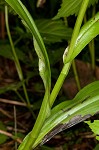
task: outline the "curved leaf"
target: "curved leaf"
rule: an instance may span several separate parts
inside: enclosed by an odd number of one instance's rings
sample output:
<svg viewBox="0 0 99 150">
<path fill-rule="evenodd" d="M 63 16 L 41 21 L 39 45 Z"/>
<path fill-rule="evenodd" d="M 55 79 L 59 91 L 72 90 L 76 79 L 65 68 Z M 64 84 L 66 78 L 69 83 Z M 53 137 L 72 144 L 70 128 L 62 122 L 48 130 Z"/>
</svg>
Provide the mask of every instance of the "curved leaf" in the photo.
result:
<svg viewBox="0 0 99 150">
<path fill-rule="evenodd" d="M 42 39 L 36 26 L 32 17 L 26 8 L 22 3 L 20 0 L 5 0 L 16 12 L 21 18 L 24 24 L 31 32 L 33 36 L 34 40 L 34 46 L 39 59 L 40 60 L 38 61 L 42 63 L 39 63 L 39 67 L 41 78 L 43 79 L 45 88 L 45 93 L 43 101 L 41 107 L 40 111 L 36 120 L 36 122 L 32 131 L 31 130 L 30 139 L 26 144 L 25 147 L 26 150 L 30 150 L 29 149 L 36 139 L 39 133 L 44 122 L 46 117 L 49 113 L 50 112 L 49 99 L 51 83 L 51 74 L 49 61 L 45 46 Z M 22 145 L 24 144 L 23 142 Z"/>
<path fill-rule="evenodd" d="M 69 61 L 73 60 L 81 51 L 89 42 L 99 34 L 99 13 L 98 13 L 84 25 L 83 26 L 81 29 L 75 44 L 72 55 L 71 56 Z M 69 62 L 65 59 L 67 59 L 68 52 L 64 57 L 64 63 L 65 63 Z"/>
<path fill-rule="evenodd" d="M 48 85 L 50 90 L 51 79 L 51 75 L 49 61 L 45 47 L 42 39 L 35 24 L 33 19 L 30 14 L 26 8 L 22 3 L 20 0 L 5 0 L 16 12 L 21 18 L 26 26 L 28 27 L 34 37 L 37 42 L 39 46 L 39 49 L 36 49 L 37 54 L 40 60 L 41 58 L 42 60 L 45 65 L 45 69 L 47 73 L 45 74 L 47 75 L 45 79 L 47 84 L 47 87 Z"/>
<path fill-rule="evenodd" d="M 98 112 L 99 108 L 99 81 L 95 81 L 97 82 L 92 83 L 81 90 L 76 96 L 73 100 L 68 101 L 64 102 L 63 107 L 61 106 L 62 107 L 55 106 L 59 108 L 56 109 L 54 107 L 52 111 L 52 115 L 48 118 L 43 126 L 38 138 L 37 139 L 33 146 L 33 148 L 41 142 L 41 144 L 44 144 L 46 142 L 56 134 L 82 121 L 83 121 L 88 118 L 92 116 Z"/>
</svg>

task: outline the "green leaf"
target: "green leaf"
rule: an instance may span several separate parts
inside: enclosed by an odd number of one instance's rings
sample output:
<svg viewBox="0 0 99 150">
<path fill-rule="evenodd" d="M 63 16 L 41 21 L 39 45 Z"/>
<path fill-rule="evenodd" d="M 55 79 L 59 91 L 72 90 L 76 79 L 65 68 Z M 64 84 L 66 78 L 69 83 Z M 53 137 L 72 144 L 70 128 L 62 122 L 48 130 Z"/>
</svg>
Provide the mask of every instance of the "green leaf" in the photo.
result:
<svg viewBox="0 0 99 150">
<path fill-rule="evenodd" d="M 52 50 L 50 49 L 48 52 L 49 57 L 50 61 L 50 64 L 53 65 L 54 65 L 61 60 L 62 60 L 63 52 L 64 52 L 64 48 L 62 47 L 60 48 L 56 48 L 58 49 Z M 56 69 L 57 71 L 57 68 L 52 68 L 52 69 Z M 52 71 L 53 70 L 51 70 L 51 71 Z M 55 76 L 54 75 L 54 77 L 55 77 Z"/>
<path fill-rule="evenodd" d="M 99 141 L 99 135 L 95 137 L 97 138 L 96 139 Z"/>
<path fill-rule="evenodd" d="M 42 36 L 44 41 L 47 43 L 51 43 L 60 42 L 64 39 L 66 40 L 70 40 L 72 33 L 72 29 L 65 26 L 64 22 L 61 20 L 56 21 L 49 19 L 39 19 L 41 20 L 36 20 L 36 24 L 38 28 L 40 33 L 41 33 Z"/>
<path fill-rule="evenodd" d="M 95 148 L 92 150 L 99 150 L 99 144 L 97 144 Z"/>
<path fill-rule="evenodd" d="M 25 148 L 27 150 L 28 150 L 32 147 L 31 146 L 35 141 L 38 135 L 45 120 L 50 111 L 49 100 L 51 84 L 51 76 L 50 65 L 46 49 L 43 41 L 38 30 L 32 17 L 26 8 L 20 0 L 5 0 L 16 12 L 20 17 L 22 20 L 24 24 L 31 32 L 34 40 L 34 44 L 36 52 L 38 56 L 39 60 L 42 64 L 38 64 L 43 66 L 39 66 L 40 73 L 43 81 L 44 81 L 45 91 L 44 99 L 43 100 L 40 111 L 37 118 L 33 129 L 30 135 L 30 139 L 29 142 L 26 143 Z M 43 71 L 41 74 L 41 70 Z M 32 135 L 32 139 L 31 137 Z"/>
<path fill-rule="evenodd" d="M 14 60 L 14 58 L 12 52 L 11 46 L 7 44 L 3 45 L 0 45 L 0 56 L 2 56 L 9 59 Z M 25 53 L 24 53 L 17 48 L 15 48 L 17 56 L 18 56 L 18 59 L 25 63 L 29 62 L 28 61 L 27 57 L 26 57 Z"/>
<path fill-rule="evenodd" d="M 50 44 L 48 43 L 62 42 L 62 40 L 70 40 L 72 33 L 72 28 L 66 27 L 66 24 L 65 26 L 64 21 L 60 20 L 43 19 L 42 19 L 37 19 L 39 20 L 35 20 L 35 22 L 42 37 L 45 43 Z M 16 27 L 15 30 L 20 36 L 22 38 L 20 39 L 25 38 L 31 38 L 31 36 L 30 32 L 25 32 L 21 29 L 23 28 Z"/>
<path fill-rule="evenodd" d="M 23 140 L 22 144 L 19 145 L 18 150 L 24 150 L 24 148 L 29 139 L 31 132 L 29 132 L 25 137 Z"/>
<path fill-rule="evenodd" d="M 89 8 L 91 5 L 95 5 L 94 4 L 99 2 L 99 0 L 90 0 L 89 3 Z"/>
<path fill-rule="evenodd" d="M 56 150 L 54 148 L 50 148 L 50 147 L 44 145 L 44 146 L 41 147 L 41 150 Z"/>
<path fill-rule="evenodd" d="M 1 144 L 5 143 L 8 138 L 6 135 L 0 133 L 0 144 Z M 4 124 L 2 124 L 4 123 L 0 121 L 0 130 L 6 131 L 6 128 Z"/>
<path fill-rule="evenodd" d="M 89 42 L 99 34 L 99 13 L 98 13 L 92 18 L 84 25 L 82 27 L 79 34 L 74 47 L 73 52 L 69 61 L 72 61 L 82 50 Z M 64 55 L 64 63 L 65 63 L 69 62 L 66 60 L 68 53 L 68 51 L 66 55 Z"/>
<path fill-rule="evenodd" d="M 6 4 L 5 3 L 5 1 L 4 0 L 0 0 L 0 5 Z"/>
<path fill-rule="evenodd" d="M 77 15 L 81 6 L 82 0 L 77 1 L 79 0 L 63 0 L 62 5 L 61 3 L 61 7 L 58 12 L 58 14 L 53 18 L 55 19 L 59 19 L 61 17 L 67 17 L 74 14 Z M 89 2 L 89 6 L 94 4 L 98 2 L 98 0 L 90 0 Z"/>
<path fill-rule="evenodd" d="M 39 50 L 36 51 L 39 58 L 40 60 L 41 58 L 44 64 L 45 64 L 46 70 L 47 73 L 45 74 L 47 75 L 45 81 L 46 79 L 47 85 L 47 87 L 48 85 L 50 90 L 51 78 L 50 66 L 49 61 L 46 50 L 45 46 L 41 37 L 36 26 L 32 17 L 26 8 L 22 3 L 20 0 L 5 0 L 16 12 L 20 17 L 22 20 L 25 26 L 30 30 L 32 34 L 39 46 L 40 47 Z"/>
<path fill-rule="evenodd" d="M 23 139 L 25 136 L 26 135 L 20 132 L 18 132 L 17 135 L 17 137 Z M 14 132 L 14 134 L 15 134 L 15 133 Z"/>
<path fill-rule="evenodd" d="M 16 91 L 22 86 L 23 82 L 26 82 L 26 80 L 23 81 L 21 82 L 22 81 L 13 83 L 7 85 L 3 87 L 0 87 L 0 94 L 2 94 L 8 91 Z M 27 80 L 28 80 L 28 79 L 27 78 Z"/>
<path fill-rule="evenodd" d="M 40 48 L 36 40 L 35 39 L 34 37 L 34 46 L 35 50 L 40 57 L 39 58 L 39 72 L 44 84 L 46 90 L 47 84 L 47 83 L 46 76 L 47 78 L 46 72 L 46 68 L 43 58 L 42 60 L 43 56 L 41 52 L 40 54 Z"/>
<path fill-rule="evenodd" d="M 94 120 L 94 122 L 92 124 L 91 121 L 85 121 L 85 123 L 87 123 L 91 129 L 92 131 L 92 133 L 93 131 L 96 136 L 96 139 L 99 140 L 99 120 Z"/>
<path fill-rule="evenodd" d="M 76 96 L 73 100 L 68 100 L 70 101 L 63 102 L 63 104 L 58 104 L 61 106 L 56 106 L 56 107 L 52 109 L 52 112 L 48 119 L 46 120 L 44 125 L 43 126 L 41 131 L 36 141 L 33 146 L 33 148 L 41 142 L 41 144 L 43 144 L 53 137 L 56 134 L 79 123 L 79 122 L 83 121 L 97 113 L 99 109 L 99 81 L 97 81 L 90 84 L 81 90 Z"/>
<path fill-rule="evenodd" d="M 63 0 L 63 4 L 62 2 L 61 7 L 58 12 L 58 14 L 53 18 L 55 19 L 59 19 L 61 17 L 67 17 L 74 14 L 77 14 L 80 8 L 82 1 L 82 0 L 77 1 L 79 0 L 69 0 L 69 1 L 67 0 Z"/>
</svg>

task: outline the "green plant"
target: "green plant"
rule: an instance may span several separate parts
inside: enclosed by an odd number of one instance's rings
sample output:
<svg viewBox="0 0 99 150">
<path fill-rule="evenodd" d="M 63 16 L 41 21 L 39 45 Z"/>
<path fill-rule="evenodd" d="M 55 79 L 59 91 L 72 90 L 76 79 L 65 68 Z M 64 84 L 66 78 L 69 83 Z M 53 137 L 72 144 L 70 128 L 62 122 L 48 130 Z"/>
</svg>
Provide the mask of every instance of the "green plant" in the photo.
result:
<svg viewBox="0 0 99 150">
<path fill-rule="evenodd" d="M 62 70 L 56 83 L 51 93 L 50 94 L 51 82 L 51 75 L 49 59 L 46 50 L 45 46 L 38 30 L 33 19 L 26 8 L 22 3 L 20 0 L 5 0 L 16 12 L 20 17 L 25 26 L 29 29 L 33 36 L 33 41 L 36 53 L 37 53 L 39 60 L 39 69 L 40 75 L 43 81 L 45 89 L 45 93 L 39 113 L 38 118 L 37 116 L 36 122 L 32 130 L 26 137 L 23 142 L 19 147 L 18 149 L 21 150 L 27 150 L 34 149 L 39 143 L 43 144 L 47 141 L 53 136 L 59 132 L 76 124 L 90 117 L 98 112 L 99 106 L 99 101 L 98 103 L 99 97 L 99 81 L 94 82 L 90 84 L 84 88 L 79 92 L 78 93 L 73 100 L 61 103 L 53 108 L 52 107 L 58 94 L 63 83 L 69 71 L 72 61 L 82 50 L 91 40 L 99 34 L 99 13 L 98 13 L 81 27 L 82 22 L 87 8 L 89 0 L 80 0 L 78 4 L 77 2 L 79 1 L 75 0 L 68 1 L 64 0 L 61 6 L 69 4 L 69 9 L 73 1 L 74 1 L 74 7 L 77 3 L 78 9 L 81 5 L 80 10 L 75 8 L 75 13 L 79 12 L 74 29 L 71 40 L 70 44 L 66 49 L 63 55 L 63 61 L 64 65 Z M 66 16 L 65 12 L 67 12 L 67 15 L 67 16 L 73 13 L 73 9 L 70 9 L 70 12 L 67 6 L 66 7 L 62 7 L 58 13 L 58 15 L 53 19 L 57 19 L 60 17 L 64 17 Z M 89 5 L 90 4 L 94 3 L 90 1 L 90 2 Z M 68 9 L 67 11 L 64 10 L 66 10 L 66 8 Z"/>
<path fill-rule="evenodd" d="M 99 135 L 98 137 L 99 133 L 99 120 L 94 120 L 94 122 L 92 123 L 89 121 L 85 121 L 85 123 L 87 123 L 95 135 L 97 140 L 99 141 Z"/>
<path fill-rule="evenodd" d="M 8 9 L 6 5 L 5 8 L 5 20 L 6 24 L 7 32 L 9 39 L 12 50 L 13 55 L 14 59 L 14 60 L 18 74 L 19 78 L 22 83 L 24 94 L 27 102 L 27 106 L 30 110 L 33 115 L 34 119 L 35 118 L 35 114 L 33 112 L 30 107 L 30 103 L 26 88 L 24 81 L 24 79 L 21 67 L 19 61 L 19 60 L 16 53 L 13 42 L 11 37 L 10 28 L 9 30 L 8 16 Z M 16 90 L 16 92 L 19 96 L 23 102 L 25 102 L 24 99 L 20 96 L 18 92 Z"/>
</svg>

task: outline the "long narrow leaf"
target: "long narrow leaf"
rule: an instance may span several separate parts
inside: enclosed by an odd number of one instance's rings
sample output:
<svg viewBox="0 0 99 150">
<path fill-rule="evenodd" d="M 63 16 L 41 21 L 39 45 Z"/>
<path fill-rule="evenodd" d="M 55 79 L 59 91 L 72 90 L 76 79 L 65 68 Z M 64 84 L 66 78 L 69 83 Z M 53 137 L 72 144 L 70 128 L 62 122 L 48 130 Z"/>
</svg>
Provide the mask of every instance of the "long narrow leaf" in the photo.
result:
<svg viewBox="0 0 99 150">
<path fill-rule="evenodd" d="M 33 146 L 33 148 L 41 142 L 41 144 L 43 144 L 53 137 L 56 134 L 78 123 L 85 120 L 86 119 L 92 116 L 98 112 L 99 110 L 99 81 L 96 81 L 96 82 L 89 85 L 82 89 L 73 100 L 68 101 L 64 102 L 63 107 L 62 106 L 57 108 L 57 112 L 55 109 L 55 108 L 51 111 L 53 112 L 51 116 L 47 119 L 43 127 L 39 136 Z M 86 90 L 87 88 L 87 92 Z M 85 92 L 85 96 L 84 94 Z"/>
<path fill-rule="evenodd" d="M 5 0 L 16 12 L 21 18 L 26 26 L 29 28 L 32 34 L 35 38 L 35 39 L 37 42 L 40 48 L 39 51 L 37 48 L 37 52 L 36 50 L 38 56 L 43 62 L 45 64 L 45 68 L 47 69 L 45 69 L 47 73 L 46 74 L 46 78 L 45 80 L 47 81 L 47 85 L 48 85 L 50 89 L 51 80 L 51 76 L 50 69 L 49 61 L 45 47 L 42 39 L 34 22 L 33 19 L 30 14 L 26 8 L 22 3 L 20 0 Z"/>
<path fill-rule="evenodd" d="M 37 54 L 39 58 L 39 68 L 40 74 L 43 80 L 45 88 L 45 93 L 41 108 L 38 116 L 36 120 L 36 122 L 28 140 L 23 149 L 25 150 L 29 150 L 36 139 L 39 133 L 44 122 L 46 117 L 50 111 L 49 103 L 49 99 L 51 83 L 51 76 L 49 60 L 47 54 L 43 41 L 35 24 L 33 19 L 30 14 L 26 8 L 22 3 L 20 0 L 6 0 L 6 1 L 16 12 L 21 18 L 24 24 L 31 32 L 33 36 L 34 40 L 34 46 Z M 21 144 L 24 145 L 24 144 L 25 143 Z"/>
<path fill-rule="evenodd" d="M 83 26 L 81 29 L 77 39 L 73 50 L 73 54 L 71 56 L 69 61 L 72 61 L 83 49 L 89 42 L 99 34 L 99 13 L 98 13 L 84 25 Z M 67 63 L 68 62 L 66 58 L 67 58 L 66 54 L 64 57 L 64 63 Z"/>
</svg>

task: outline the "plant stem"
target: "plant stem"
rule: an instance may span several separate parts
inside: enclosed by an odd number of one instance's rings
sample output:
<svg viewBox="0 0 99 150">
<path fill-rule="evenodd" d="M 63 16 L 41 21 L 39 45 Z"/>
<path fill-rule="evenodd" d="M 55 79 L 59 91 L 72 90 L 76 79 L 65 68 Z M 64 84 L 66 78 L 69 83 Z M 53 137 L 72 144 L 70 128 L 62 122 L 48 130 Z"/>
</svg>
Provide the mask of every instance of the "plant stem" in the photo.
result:
<svg viewBox="0 0 99 150">
<path fill-rule="evenodd" d="M 8 36 L 12 50 L 12 51 L 14 58 L 15 65 L 17 70 L 20 81 L 22 81 L 22 84 L 25 96 L 27 103 L 28 108 L 31 109 L 30 107 L 30 103 L 26 88 L 26 87 L 23 81 L 24 80 L 22 71 L 18 58 L 16 53 L 15 50 L 11 35 L 9 27 L 8 18 L 8 9 L 6 5 L 5 8 L 5 15 L 6 27 Z M 35 113 L 34 115 L 33 111 L 31 111 L 34 117 L 35 117 Z"/>
<path fill-rule="evenodd" d="M 26 104 L 25 100 L 24 99 L 21 95 L 16 89 L 15 92 L 22 102 Z"/>
<path fill-rule="evenodd" d="M 71 56 L 73 51 L 73 49 L 75 45 L 76 40 L 79 33 L 80 28 L 83 20 L 84 15 L 88 5 L 89 0 L 83 0 L 78 16 L 76 21 L 72 37 L 70 44 L 69 51 L 66 57 L 67 57 L 66 60 L 66 64 L 64 64 L 63 68 L 57 81 L 56 82 L 55 86 L 54 87 L 50 96 L 50 106 L 52 107 L 53 104 L 59 92 L 66 77 L 70 68 L 71 64 L 71 62 L 69 62 Z"/>
<path fill-rule="evenodd" d="M 92 68 L 94 72 L 95 66 L 95 49 L 94 38 L 89 44 L 89 49 L 91 58 Z"/>
<path fill-rule="evenodd" d="M 49 93 L 49 89 L 47 87 L 45 93 L 44 97 L 40 110 L 37 118 L 34 126 L 29 136 L 29 138 L 28 138 L 26 143 L 24 147 L 24 150 L 31 150 L 32 148 L 32 146 L 37 138 L 39 134 L 43 124 L 46 118 L 47 115 L 48 117 L 48 114 L 47 114 L 49 107 L 48 109 L 49 104 L 48 106 Z"/>
<path fill-rule="evenodd" d="M 77 86 L 78 90 L 82 89 L 81 88 L 79 79 L 76 67 L 75 62 L 75 58 L 72 62 L 72 66 L 74 74 L 74 76 Z M 68 26 L 68 22 L 66 17 L 64 17 L 64 22 L 66 26 L 67 28 Z M 69 42 L 68 40 L 68 44 L 69 46 Z"/>
<path fill-rule="evenodd" d="M 89 44 L 89 49 L 91 57 L 92 68 L 94 72 L 95 69 L 95 49 L 94 38 Z M 92 17 L 96 16 L 95 15 L 95 7 L 94 5 L 92 13 Z"/>
<path fill-rule="evenodd" d="M 68 53 L 65 59 L 64 63 L 71 61 L 70 60 L 71 55 L 72 55 L 76 40 L 78 36 L 79 32 L 82 22 L 82 21 L 84 17 L 85 12 L 87 8 L 89 0 L 83 0 L 80 10 L 78 15 L 74 29 L 72 36 L 72 37 L 69 48 Z"/>
<path fill-rule="evenodd" d="M 64 65 L 62 70 L 55 85 L 51 93 L 50 98 L 50 106 L 52 107 L 53 104 L 62 86 L 66 76 L 68 74 L 71 64 L 71 62 L 68 63 Z"/>
<path fill-rule="evenodd" d="M 92 68 L 94 72 L 95 66 L 95 49 L 94 38 L 88 45 L 90 54 L 92 67 Z M 92 17 L 96 16 L 95 15 L 95 7 L 94 5 L 92 13 Z M 85 14 L 84 19 L 84 23 L 88 22 L 87 21 L 87 18 Z"/>
<path fill-rule="evenodd" d="M 17 138 L 17 123 L 16 110 L 16 106 L 14 104 L 14 123 L 15 135 Z M 15 140 L 15 150 L 17 150 L 17 142 Z"/>
<path fill-rule="evenodd" d="M 80 91 L 81 87 L 80 85 L 80 81 L 78 75 L 76 67 L 75 60 L 72 61 L 72 66 L 74 74 L 74 75 L 76 82 L 78 90 Z"/>
</svg>

